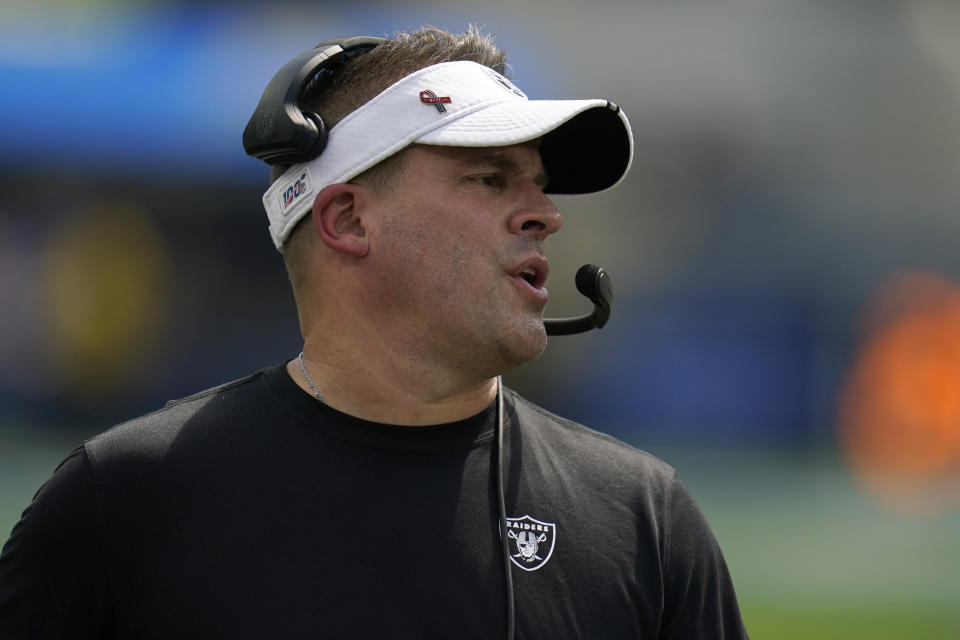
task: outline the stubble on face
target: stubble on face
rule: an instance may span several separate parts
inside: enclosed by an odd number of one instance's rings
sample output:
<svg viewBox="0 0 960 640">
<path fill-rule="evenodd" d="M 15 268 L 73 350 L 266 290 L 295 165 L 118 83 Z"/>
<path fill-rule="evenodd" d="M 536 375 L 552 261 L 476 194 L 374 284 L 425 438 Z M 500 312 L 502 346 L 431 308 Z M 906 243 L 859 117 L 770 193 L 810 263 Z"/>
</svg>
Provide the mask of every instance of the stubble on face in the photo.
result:
<svg viewBox="0 0 960 640">
<path fill-rule="evenodd" d="M 463 371 L 470 370 L 488 378 L 539 357 L 546 345 L 541 305 L 520 295 L 507 271 L 526 256 L 543 253 L 542 241 L 509 232 L 506 224 L 510 209 L 462 180 L 463 170 L 455 149 L 413 148 L 407 151 L 403 167 L 384 201 L 390 208 L 378 223 L 379 234 L 370 249 L 378 263 L 379 284 L 371 289 L 371 302 L 410 352 L 436 362 L 437 366 Z"/>
</svg>

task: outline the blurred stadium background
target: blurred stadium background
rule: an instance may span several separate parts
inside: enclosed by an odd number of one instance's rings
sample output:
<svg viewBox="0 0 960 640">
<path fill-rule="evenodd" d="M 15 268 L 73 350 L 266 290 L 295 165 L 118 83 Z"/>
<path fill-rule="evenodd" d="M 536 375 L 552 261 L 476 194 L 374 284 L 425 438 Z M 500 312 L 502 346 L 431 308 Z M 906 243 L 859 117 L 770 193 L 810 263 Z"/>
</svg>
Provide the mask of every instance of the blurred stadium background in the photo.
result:
<svg viewBox="0 0 960 640">
<path fill-rule="evenodd" d="M 614 277 L 618 297 L 612 321 L 602 332 L 553 341 L 543 359 L 509 375 L 509 382 L 543 405 L 654 452 L 677 467 L 706 512 L 724 549 L 753 638 L 959 638 L 960 628 L 960 42 L 960 2 L 820 0 L 600 1 L 291 3 L 50 0 L 9 4 L 0 5 L 0 515 L 2 542 L 39 485 L 74 444 L 120 420 L 296 354 L 299 335 L 280 256 L 271 247 L 259 202 L 268 171 L 241 151 L 240 134 L 269 77 L 287 59 L 328 36 L 383 33 L 430 24 L 459 32 L 470 22 L 486 27 L 509 52 L 516 81 L 532 98 L 609 96 L 625 109 L 635 128 L 637 156 L 631 177 L 615 191 L 592 198 L 559 198 L 567 229 L 552 240 L 552 316 L 584 309 L 571 284 L 576 267 L 587 260 L 604 264 Z"/>
</svg>

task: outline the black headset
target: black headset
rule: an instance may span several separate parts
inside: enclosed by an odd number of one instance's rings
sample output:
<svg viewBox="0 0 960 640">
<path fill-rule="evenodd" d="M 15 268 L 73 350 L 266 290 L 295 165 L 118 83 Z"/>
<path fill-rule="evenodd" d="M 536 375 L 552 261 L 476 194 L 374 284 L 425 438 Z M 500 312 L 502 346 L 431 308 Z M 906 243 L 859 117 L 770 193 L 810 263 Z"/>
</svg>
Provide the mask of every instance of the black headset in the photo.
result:
<svg viewBox="0 0 960 640">
<path fill-rule="evenodd" d="M 288 165 L 313 159 L 323 151 L 327 141 L 328 130 L 320 115 L 303 109 L 300 100 L 309 84 L 322 81 L 347 61 L 372 49 L 385 42 L 384 38 L 364 36 L 329 39 L 287 62 L 273 77 L 267 86 L 253 115 L 246 126 L 243 135 L 243 143 L 246 153 L 271 165 Z"/>
</svg>

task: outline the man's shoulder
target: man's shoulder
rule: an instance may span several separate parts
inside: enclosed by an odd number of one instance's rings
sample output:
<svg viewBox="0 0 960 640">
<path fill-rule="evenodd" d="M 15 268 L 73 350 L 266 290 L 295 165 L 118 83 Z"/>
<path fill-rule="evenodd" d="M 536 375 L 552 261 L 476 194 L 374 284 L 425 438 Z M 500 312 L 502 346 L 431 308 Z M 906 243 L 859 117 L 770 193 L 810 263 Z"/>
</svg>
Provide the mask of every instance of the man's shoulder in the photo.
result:
<svg viewBox="0 0 960 640">
<path fill-rule="evenodd" d="M 513 406 L 520 425 L 531 425 L 531 429 L 525 431 L 526 437 L 535 442 L 537 447 L 557 459 L 566 460 L 572 465 L 593 467 L 606 473 L 637 475 L 669 481 L 675 478 L 675 469 L 666 462 L 654 455 L 609 435 L 553 413 L 513 392 L 514 399 Z"/>
<path fill-rule="evenodd" d="M 112 458 L 135 457 L 142 460 L 165 455 L 174 444 L 215 436 L 224 425 L 233 424 L 245 415 L 248 406 L 261 392 L 260 378 L 266 373 L 266 369 L 204 390 L 182 398 L 169 401 L 161 408 L 118 424 L 86 441 L 84 446 L 93 464 Z"/>
</svg>

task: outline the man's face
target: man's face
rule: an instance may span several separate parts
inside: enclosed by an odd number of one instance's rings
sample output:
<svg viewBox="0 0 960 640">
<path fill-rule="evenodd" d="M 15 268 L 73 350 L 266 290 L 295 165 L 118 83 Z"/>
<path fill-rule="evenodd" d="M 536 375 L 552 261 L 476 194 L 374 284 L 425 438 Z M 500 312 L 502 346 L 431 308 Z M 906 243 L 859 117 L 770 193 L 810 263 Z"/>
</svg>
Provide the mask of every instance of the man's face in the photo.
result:
<svg viewBox="0 0 960 640">
<path fill-rule="evenodd" d="M 491 376 L 537 357 L 547 344 L 542 319 L 547 300 L 545 244 L 547 237 L 563 225 L 556 208 L 543 192 L 547 180 L 535 142 L 507 147 L 467 148 L 416 145 L 406 151 L 402 168 L 392 181 L 391 187 L 378 193 L 379 214 L 369 253 L 383 279 L 374 288 L 384 320 L 403 328 L 401 335 L 418 342 L 416 350 L 441 365 Z"/>
</svg>

